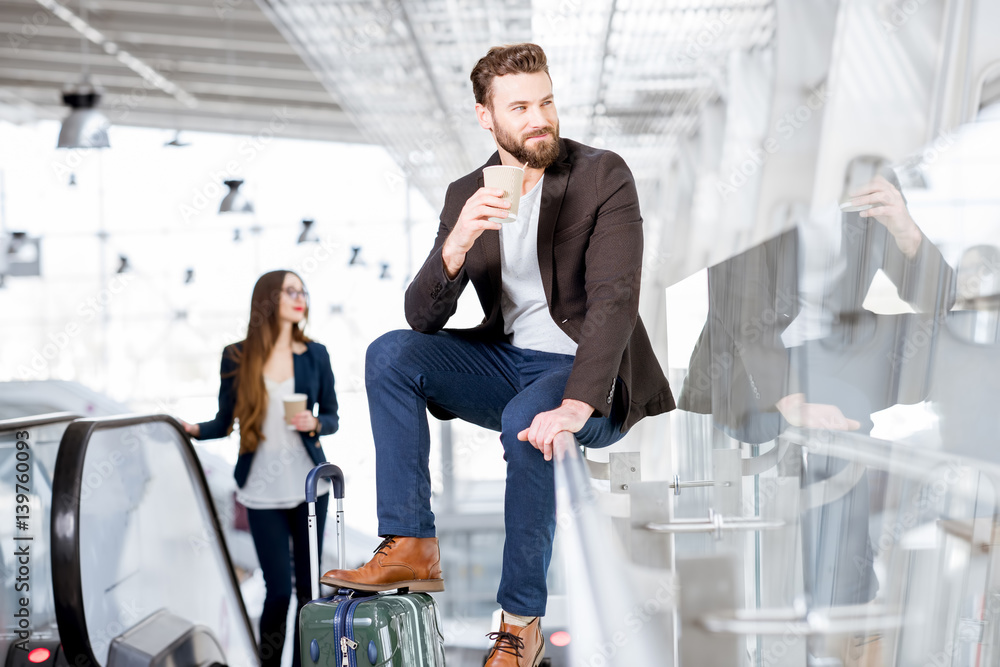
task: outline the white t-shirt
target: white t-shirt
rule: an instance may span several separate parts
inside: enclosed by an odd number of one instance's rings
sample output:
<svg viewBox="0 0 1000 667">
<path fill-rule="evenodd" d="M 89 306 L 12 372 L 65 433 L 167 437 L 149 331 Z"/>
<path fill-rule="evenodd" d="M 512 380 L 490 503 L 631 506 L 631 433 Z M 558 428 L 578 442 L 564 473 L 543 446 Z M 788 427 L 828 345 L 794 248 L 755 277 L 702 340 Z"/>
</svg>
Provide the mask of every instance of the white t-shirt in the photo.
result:
<svg viewBox="0 0 1000 667">
<path fill-rule="evenodd" d="M 821 340 L 829 335 L 833 320 L 833 314 L 825 303 L 831 285 L 836 285 L 846 268 L 846 259 L 841 251 L 841 211 L 835 203 L 824 207 L 817 205 L 806 219 L 797 224 L 800 251 L 798 293 L 800 308 L 798 314 L 781 335 L 782 340 L 786 347 L 797 347 L 811 340 Z"/>
<path fill-rule="evenodd" d="M 512 336 L 511 343 L 518 348 L 575 356 L 577 345 L 553 320 L 548 309 L 539 267 L 537 246 L 543 175 L 531 190 L 520 198 L 518 217 L 510 222 L 505 222 L 500 230 L 502 287 L 501 304 L 505 333 Z"/>
<path fill-rule="evenodd" d="M 269 402 L 262 428 L 263 438 L 256 450 L 246 484 L 237 491 L 237 500 L 249 509 L 292 509 L 305 501 L 305 478 L 314 465 L 304 447 L 299 432 L 290 429 L 284 420 L 283 397 L 294 393 L 294 376 L 279 384 L 264 376 Z M 324 479 L 318 490 L 320 494 L 329 492 L 329 485 Z"/>
</svg>

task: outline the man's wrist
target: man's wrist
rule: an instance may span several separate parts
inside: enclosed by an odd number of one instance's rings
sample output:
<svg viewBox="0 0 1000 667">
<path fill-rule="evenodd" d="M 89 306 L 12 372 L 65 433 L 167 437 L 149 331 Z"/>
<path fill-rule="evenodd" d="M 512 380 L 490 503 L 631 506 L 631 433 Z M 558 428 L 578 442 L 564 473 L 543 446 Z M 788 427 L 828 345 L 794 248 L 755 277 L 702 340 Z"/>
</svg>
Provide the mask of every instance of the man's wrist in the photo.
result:
<svg viewBox="0 0 1000 667">
<path fill-rule="evenodd" d="M 442 248 L 442 260 L 444 271 L 449 280 L 454 280 L 458 275 L 463 267 L 466 255 L 465 253 L 457 253 L 450 251 L 446 243 Z"/>
<path fill-rule="evenodd" d="M 899 249 L 907 258 L 912 259 L 916 256 L 922 241 L 923 235 L 915 223 L 903 231 L 893 236 Z"/>
<path fill-rule="evenodd" d="M 594 407 L 585 402 L 576 399 L 564 398 L 560 406 L 572 409 L 579 414 L 589 416 L 594 412 Z"/>
</svg>

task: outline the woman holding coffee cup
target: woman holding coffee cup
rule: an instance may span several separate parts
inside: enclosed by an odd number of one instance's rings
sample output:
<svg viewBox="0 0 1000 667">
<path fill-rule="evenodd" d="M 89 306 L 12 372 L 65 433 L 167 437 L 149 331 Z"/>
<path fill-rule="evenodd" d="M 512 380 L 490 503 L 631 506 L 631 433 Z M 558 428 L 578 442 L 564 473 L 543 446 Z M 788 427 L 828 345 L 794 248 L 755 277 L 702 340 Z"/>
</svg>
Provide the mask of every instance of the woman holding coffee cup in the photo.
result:
<svg viewBox="0 0 1000 667">
<path fill-rule="evenodd" d="M 249 524 L 266 585 L 266 596 L 260 620 L 260 657 L 262 666 L 279 665 L 286 634 L 286 619 L 292 591 L 292 556 L 299 609 L 311 599 L 307 520 L 304 486 L 306 475 L 316 464 L 327 461 L 318 438 L 338 430 L 338 408 L 329 354 L 324 346 L 310 340 L 302 330 L 308 314 L 308 295 L 299 276 L 290 271 L 280 270 L 261 275 L 253 290 L 246 340 L 225 347 L 222 357 L 218 413 L 212 421 L 183 425 L 190 435 L 199 439 L 223 438 L 233 432 L 234 419 L 239 422 L 240 452 L 234 475 L 239 488 L 236 499 L 248 508 Z M 328 485 L 316 502 L 320 553 L 329 495 Z M 297 627 L 292 665 L 300 665 Z"/>
</svg>

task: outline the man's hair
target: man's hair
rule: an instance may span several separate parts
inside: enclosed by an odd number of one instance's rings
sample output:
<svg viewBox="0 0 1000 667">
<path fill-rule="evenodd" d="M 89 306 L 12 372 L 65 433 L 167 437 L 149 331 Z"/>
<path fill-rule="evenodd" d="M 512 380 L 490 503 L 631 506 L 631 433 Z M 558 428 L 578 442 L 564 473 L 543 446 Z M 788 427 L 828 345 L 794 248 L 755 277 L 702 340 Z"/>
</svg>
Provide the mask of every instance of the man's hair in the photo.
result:
<svg viewBox="0 0 1000 667">
<path fill-rule="evenodd" d="M 493 78 L 510 74 L 528 74 L 542 72 L 549 74 L 545 53 L 540 46 L 532 43 L 521 43 L 512 45 L 492 47 L 485 56 L 480 59 L 473 69 L 470 77 L 476 102 L 492 109 Z"/>
</svg>

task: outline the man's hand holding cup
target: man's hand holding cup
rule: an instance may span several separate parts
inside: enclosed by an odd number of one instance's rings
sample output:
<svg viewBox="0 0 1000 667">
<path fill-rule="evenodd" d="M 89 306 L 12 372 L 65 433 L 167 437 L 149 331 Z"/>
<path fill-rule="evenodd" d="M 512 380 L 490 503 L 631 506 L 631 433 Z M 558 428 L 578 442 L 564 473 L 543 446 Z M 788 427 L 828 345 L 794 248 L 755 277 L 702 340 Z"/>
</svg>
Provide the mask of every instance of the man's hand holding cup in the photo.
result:
<svg viewBox="0 0 1000 667">
<path fill-rule="evenodd" d="M 485 230 L 501 230 L 501 224 L 490 220 L 490 218 L 505 218 L 511 205 L 507 200 L 503 199 L 504 190 L 484 186 L 470 197 L 463 208 L 455 225 L 442 247 L 442 256 L 446 272 L 450 278 L 455 278 L 464 264 L 466 255 L 472 247 L 474 243 Z"/>
</svg>

